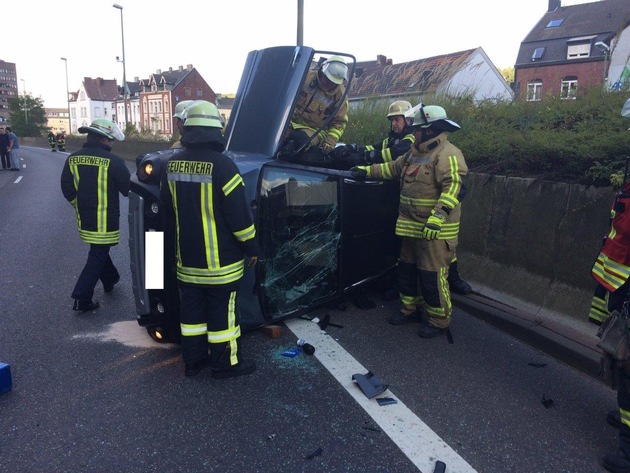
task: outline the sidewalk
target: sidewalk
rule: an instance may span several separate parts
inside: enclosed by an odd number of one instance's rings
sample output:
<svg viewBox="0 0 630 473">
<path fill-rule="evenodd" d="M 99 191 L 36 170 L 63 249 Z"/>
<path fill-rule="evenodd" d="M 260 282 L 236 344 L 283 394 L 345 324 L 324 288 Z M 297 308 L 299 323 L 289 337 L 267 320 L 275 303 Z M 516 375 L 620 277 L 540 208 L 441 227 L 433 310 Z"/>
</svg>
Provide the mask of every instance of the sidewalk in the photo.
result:
<svg viewBox="0 0 630 473">
<path fill-rule="evenodd" d="M 599 379 L 598 375 L 600 354 L 600 350 L 596 345 L 598 340 L 596 336 L 597 327 L 587 321 L 585 314 L 583 323 L 557 316 L 546 314 L 535 314 L 484 295 L 482 290 L 465 296 L 452 293 L 453 302 L 455 306 L 496 327 L 535 348 L 594 378 Z"/>
</svg>

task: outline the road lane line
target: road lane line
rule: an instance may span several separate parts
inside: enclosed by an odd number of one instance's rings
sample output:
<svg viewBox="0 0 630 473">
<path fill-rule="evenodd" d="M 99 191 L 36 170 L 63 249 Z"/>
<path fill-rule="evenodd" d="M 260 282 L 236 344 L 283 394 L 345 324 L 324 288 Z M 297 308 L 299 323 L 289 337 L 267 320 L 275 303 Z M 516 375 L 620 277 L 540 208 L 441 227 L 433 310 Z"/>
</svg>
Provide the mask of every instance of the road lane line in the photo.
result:
<svg viewBox="0 0 630 473">
<path fill-rule="evenodd" d="M 14 182 L 14 184 L 16 184 L 20 182 L 21 181 L 23 176 L 19 176 Z"/>
<path fill-rule="evenodd" d="M 399 403 L 380 407 L 375 399 L 368 399 L 352 379 L 353 374 L 366 374 L 369 370 L 364 367 L 314 322 L 297 318 L 284 321 L 286 325 L 298 338 L 304 339 L 317 348 L 314 355 L 318 359 L 379 426 L 396 444 L 422 473 L 433 473 L 436 460 L 442 460 L 447 466 L 447 471 L 462 473 L 477 473 L 474 469 L 393 394 L 390 390 L 386 390 L 380 397 L 386 396 L 396 399 Z M 382 379 L 381 375 L 374 373 Z"/>
</svg>

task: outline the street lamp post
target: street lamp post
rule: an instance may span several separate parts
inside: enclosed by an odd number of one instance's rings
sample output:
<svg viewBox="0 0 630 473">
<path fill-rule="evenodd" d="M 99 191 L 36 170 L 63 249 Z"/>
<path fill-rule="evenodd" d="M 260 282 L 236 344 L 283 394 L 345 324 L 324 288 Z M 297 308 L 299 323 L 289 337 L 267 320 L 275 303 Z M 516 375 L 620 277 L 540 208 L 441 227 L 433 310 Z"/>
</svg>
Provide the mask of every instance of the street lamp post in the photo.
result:
<svg viewBox="0 0 630 473">
<path fill-rule="evenodd" d="M 26 92 L 25 79 L 20 79 L 20 80 L 23 84 L 23 92 L 24 106 L 25 120 L 25 124 L 28 128 L 28 122 L 27 103 Z"/>
<path fill-rule="evenodd" d="M 120 10 L 121 20 L 121 26 L 122 48 L 122 53 L 123 75 L 123 94 L 125 117 L 125 129 L 127 126 L 128 121 L 127 102 L 127 93 L 126 74 L 125 51 L 124 31 L 123 18 L 123 7 L 118 4 L 113 4 L 113 7 Z"/>
<path fill-rule="evenodd" d="M 67 59 L 64 57 L 59 58 L 65 62 L 66 85 L 67 100 L 68 116 L 68 133 L 70 134 L 72 133 L 71 124 L 70 101 L 69 95 L 68 78 L 68 72 Z"/>
<path fill-rule="evenodd" d="M 610 53 L 610 47 L 605 43 L 601 41 L 595 42 L 595 47 L 603 53 L 604 57 L 604 61 L 603 82 L 604 90 L 608 90 L 607 83 L 607 71 L 608 61 Z"/>
</svg>

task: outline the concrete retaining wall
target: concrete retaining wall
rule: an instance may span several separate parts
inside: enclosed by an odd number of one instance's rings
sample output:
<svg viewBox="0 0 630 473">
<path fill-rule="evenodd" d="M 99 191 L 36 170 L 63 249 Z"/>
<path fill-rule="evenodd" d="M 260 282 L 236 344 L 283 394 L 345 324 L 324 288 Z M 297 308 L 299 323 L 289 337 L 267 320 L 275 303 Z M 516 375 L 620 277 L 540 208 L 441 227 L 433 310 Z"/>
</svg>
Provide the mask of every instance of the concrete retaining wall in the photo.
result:
<svg viewBox="0 0 630 473">
<path fill-rule="evenodd" d="M 586 320 L 595 283 L 590 274 L 593 263 L 599 252 L 603 238 L 607 231 L 614 192 L 612 188 L 599 188 L 537 180 L 480 174 L 469 174 L 466 179 L 468 192 L 462 205 L 462 223 L 458 253 L 460 272 L 477 290 L 507 303 L 518 303 L 520 307 L 541 315 L 564 315 L 582 322 Z"/>
<path fill-rule="evenodd" d="M 463 278 L 469 281 L 475 289 L 498 300 L 543 316 L 566 316 L 579 322 L 585 322 L 595 284 L 590 275 L 592 265 L 600 250 L 602 239 L 607 231 L 614 192 L 612 188 L 599 188 L 530 179 L 470 173 L 466 178 L 468 193 L 463 203 L 462 222 L 458 252 L 459 267 Z M 168 148 L 168 143 L 123 141 L 115 143 L 113 152 L 132 162 L 138 154 Z M 23 138 L 20 142 L 27 146 L 48 147 L 47 138 Z M 66 148 L 71 152 L 81 148 L 85 138 L 68 138 Z"/>
</svg>

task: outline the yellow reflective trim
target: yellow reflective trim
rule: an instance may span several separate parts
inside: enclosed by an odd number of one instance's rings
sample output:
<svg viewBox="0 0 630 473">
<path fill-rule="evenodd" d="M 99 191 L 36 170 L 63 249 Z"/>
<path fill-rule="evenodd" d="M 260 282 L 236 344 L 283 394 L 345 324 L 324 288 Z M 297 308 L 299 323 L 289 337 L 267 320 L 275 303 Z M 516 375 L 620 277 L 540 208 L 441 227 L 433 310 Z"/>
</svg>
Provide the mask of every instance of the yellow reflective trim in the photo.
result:
<svg viewBox="0 0 630 473">
<path fill-rule="evenodd" d="M 207 323 L 195 324 L 187 324 L 181 323 L 180 326 L 181 336 L 193 336 L 206 335 L 207 331 Z"/>
<path fill-rule="evenodd" d="M 234 235 L 237 239 L 238 240 L 242 242 L 247 241 L 255 237 L 256 233 L 256 231 L 254 226 L 252 223 L 252 225 L 243 230 L 239 231 L 233 233 Z"/>
<path fill-rule="evenodd" d="M 242 178 L 239 174 L 236 174 L 230 181 L 224 185 L 222 189 L 225 196 L 227 196 L 239 185 L 244 185 Z"/>
<path fill-rule="evenodd" d="M 438 203 L 438 199 L 417 198 L 406 196 L 400 195 L 400 203 L 418 206 L 430 207 L 434 207 Z"/>
</svg>

